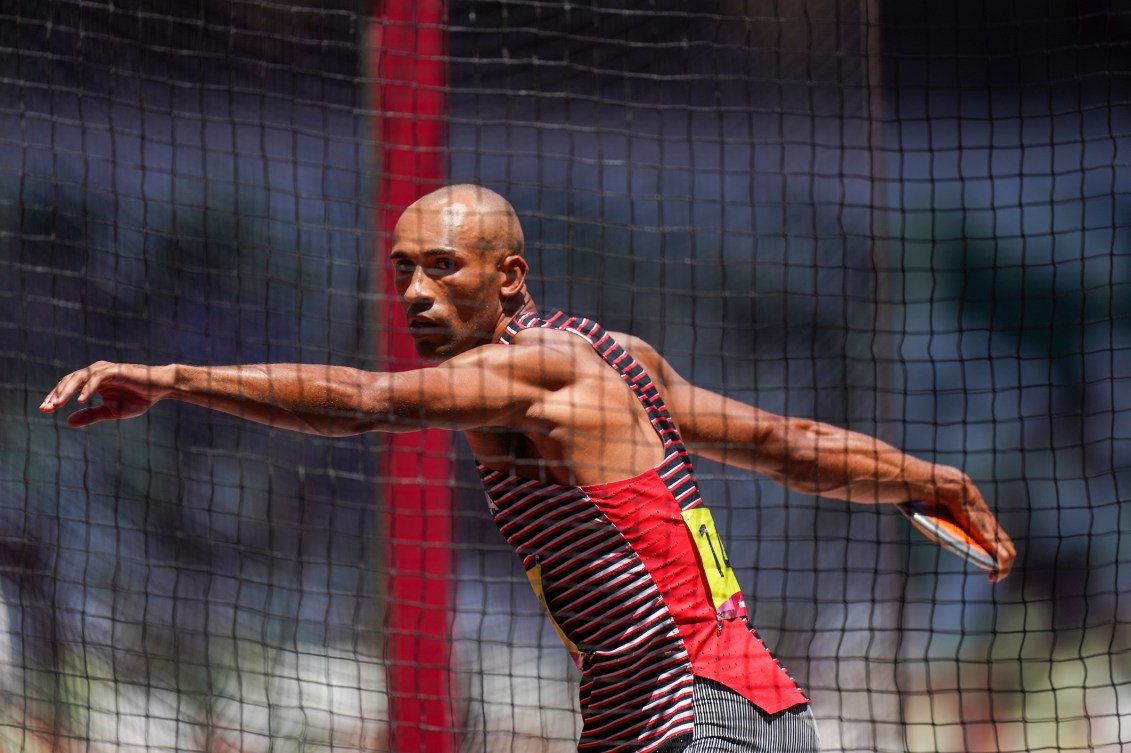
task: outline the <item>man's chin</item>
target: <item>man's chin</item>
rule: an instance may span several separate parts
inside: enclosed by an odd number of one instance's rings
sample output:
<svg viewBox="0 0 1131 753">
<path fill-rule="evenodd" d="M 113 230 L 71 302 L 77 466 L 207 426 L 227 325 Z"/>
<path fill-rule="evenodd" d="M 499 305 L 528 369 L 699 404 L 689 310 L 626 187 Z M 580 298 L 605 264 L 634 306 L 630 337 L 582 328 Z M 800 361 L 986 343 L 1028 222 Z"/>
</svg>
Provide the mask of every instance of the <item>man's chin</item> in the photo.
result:
<svg viewBox="0 0 1131 753">
<path fill-rule="evenodd" d="M 450 341 L 444 342 L 438 342 L 425 339 L 414 340 L 415 349 L 420 359 L 429 363 L 441 363 L 459 354 L 463 349 L 458 348 L 456 343 Z"/>
</svg>

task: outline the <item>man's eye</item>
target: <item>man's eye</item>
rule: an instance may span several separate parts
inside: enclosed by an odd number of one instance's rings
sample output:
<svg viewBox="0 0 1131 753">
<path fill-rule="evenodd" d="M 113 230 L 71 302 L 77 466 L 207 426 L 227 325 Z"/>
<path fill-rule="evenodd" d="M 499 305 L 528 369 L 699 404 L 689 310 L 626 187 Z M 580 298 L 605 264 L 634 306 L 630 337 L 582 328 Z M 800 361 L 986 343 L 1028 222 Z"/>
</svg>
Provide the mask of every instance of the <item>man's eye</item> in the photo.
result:
<svg viewBox="0 0 1131 753">
<path fill-rule="evenodd" d="M 453 271 L 456 267 L 454 261 L 450 259 L 440 259 L 435 262 L 435 268 L 442 271 Z"/>
<path fill-rule="evenodd" d="M 416 266 L 410 262 L 400 261 L 394 263 L 394 271 L 398 274 L 411 274 Z"/>
</svg>

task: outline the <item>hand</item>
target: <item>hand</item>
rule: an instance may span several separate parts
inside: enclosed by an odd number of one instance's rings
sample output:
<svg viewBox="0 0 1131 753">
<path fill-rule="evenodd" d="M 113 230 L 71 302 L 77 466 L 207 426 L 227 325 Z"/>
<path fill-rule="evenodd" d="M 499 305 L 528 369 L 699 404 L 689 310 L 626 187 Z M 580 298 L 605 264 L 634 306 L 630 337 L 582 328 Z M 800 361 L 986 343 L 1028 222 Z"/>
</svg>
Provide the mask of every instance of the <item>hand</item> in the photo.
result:
<svg viewBox="0 0 1131 753">
<path fill-rule="evenodd" d="M 77 391 L 79 403 L 87 403 L 96 392 L 102 400 L 100 405 L 83 408 L 68 417 L 67 422 L 70 427 L 84 427 L 100 421 L 134 418 L 143 414 L 154 404 L 173 391 L 173 367 L 155 367 L 100 361 L 63 378 L 41 404 L 40 410 L 50 414 L 67 403 Z"/>
<path fill-rule="evenodd" d="M 992 582 L 999 582 L 1009 575 L 1016 557 L 1016 549 L 1011 539 L 1000 526 L 977 488 L 969 477 L 959 472 L 958 483 L 942 483 L 938 488 L 937 501 L 949 511 L 957 523 L 985 548 L 996 559 L 998 570 L 988 576 Z"/>
</svg>

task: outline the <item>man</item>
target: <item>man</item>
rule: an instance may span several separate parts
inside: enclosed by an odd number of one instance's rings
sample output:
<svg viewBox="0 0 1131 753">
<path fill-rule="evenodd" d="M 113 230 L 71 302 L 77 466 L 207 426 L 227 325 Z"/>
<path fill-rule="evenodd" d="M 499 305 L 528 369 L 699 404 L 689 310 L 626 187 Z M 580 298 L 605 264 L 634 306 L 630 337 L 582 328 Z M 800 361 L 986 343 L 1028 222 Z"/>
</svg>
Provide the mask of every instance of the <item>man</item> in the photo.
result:
<svg viewBox="0 0 1131 753">
<path fill-rule="evenodd" d="M 707 508 L 701 503 L 688 452 L 767 475 L 793 489 L 859 503 L 894 503 L 919 499 L 944 506 L 997 560 L 994 582 L 1008 576 L 1016 552 L 970 479 L 959 470 L 918 460 L 874 439 L 811 421 L 779 417 L 691 385 L 644 341 L 559 312 L 540 315 L 527 290 L 522 232 L 515 211 L 502 196 L 478 186 L 456 185 L 433 192 L 406 209 L 395 229 L 391 257 L 397 289 L 417 351 L 433 368 L 396 373 L 370 373 L 342 367 L 283 365 L 207 367 L 126 365 L 100 362 L 64 377 L 40 406 L 46 413 L 60 409 L 74 394 L 85 405 L 98 393 L 102 404 L 82 408 L 67 419 L 71 427 L 138 416 L 163 399 L 181 400 L 277 427 L 335 436 L 371 431 L 399 432 L 437 426 L 464 432 L 478 461 L 490 508 L 501 531 L 518 553 L 539 599 L 581 671 L 582 750 L 723 753 L 817 750 L 819 746 L 807 699 L 746 624 L 745 604 Z"/>
</svg>

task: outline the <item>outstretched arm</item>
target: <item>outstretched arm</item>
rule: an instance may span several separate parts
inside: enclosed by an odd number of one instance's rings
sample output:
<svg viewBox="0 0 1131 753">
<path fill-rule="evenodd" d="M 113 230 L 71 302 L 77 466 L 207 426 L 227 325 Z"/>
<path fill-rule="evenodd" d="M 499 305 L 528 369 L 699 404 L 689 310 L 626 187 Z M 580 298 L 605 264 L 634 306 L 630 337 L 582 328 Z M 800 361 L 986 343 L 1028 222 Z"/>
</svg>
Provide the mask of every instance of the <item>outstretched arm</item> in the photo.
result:
<svg viewBox="0 0 1131 753">
<path fill-rule="evenodd" d="M 141 415 L 158 402 L 170 399 L 198 405 L 276 427 L 317 434 L 338 435 L 358 433 L 357 423 L 363 414 L 361 396 L 368 392 L 370 375 L 351 369 L 290 364 L 206 367 L 177 365 L 155 366 L 113 363 L 102 361 L 65 376 L 41 404 L 40 409 L 50 414 L 65 405 L 74 395 L 84 408 L 67 417 L 71 427 L 84 427 L 101 421 L 133 418 Z M 99 404 L 91 404 L 96 395 L 100 398 Z"/>
<path fill-rule="evenodd" d="M 1007 577 L 1016 555 L 1013 543 L 999 525 L 973 481 L 961 470 L 916 458 L 872 437 L 816 421 L 778 416 L 690 384 L 647 344 L 635 338 L 626 345 L 656 379 L 688 449 L 698 455 L 763 474 L 796 491 L 860 503 L 897 503 L 920 499 L 943 507 L 996 558 L 999 570 L 990 578 L 996 581 Z"/>
<path fill-rule="evenodd" d="M 369 372 L 343 367 L 294 364 L 200 367 L 179 365 L 153 366 L 99 362 L 64 377 L 41 404 L 40 409 L 51 414 L 77 394 L 78 403 L 87 405 L 96 394 L 102 399 L 99 405 L 86 407 L 68 417 L 68 424 L 77 428 L 101 421 L 137 417 L 161 400 L 179 400 L 276 427 L 320 435 L 343 436 L 371 431 L 404 432 L 432 426 L 453 429 L 520 423 L 536 393 L 534 383 L 504 348 L 481 348 L 433 368 L 393 373 Z"/>
</svg>

